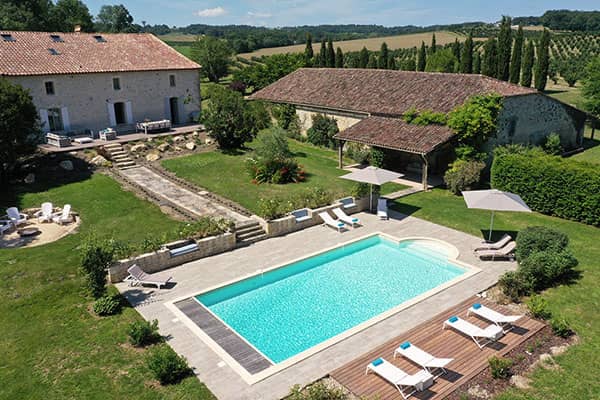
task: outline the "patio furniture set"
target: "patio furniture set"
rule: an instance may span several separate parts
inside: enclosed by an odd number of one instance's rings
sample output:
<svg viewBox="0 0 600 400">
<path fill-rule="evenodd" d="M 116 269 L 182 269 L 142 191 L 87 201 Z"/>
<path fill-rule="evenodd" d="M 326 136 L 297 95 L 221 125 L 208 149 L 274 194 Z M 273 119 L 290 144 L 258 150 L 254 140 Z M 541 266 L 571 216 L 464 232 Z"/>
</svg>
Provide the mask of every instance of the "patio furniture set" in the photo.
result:
<svg viewBox="0 0 600 400">
<path fill-rule="evenodd" d="M 27 224 L 29 217 L 28 215 L 19 211 L 17 207 L 11 207 L 6 210 L 6 215 L 0 221 L 0 234 L 3 235 L 13 229 L 17 229 L 18 234 L 21 236 L 32 236 L 38 234 L 40 231 L 38 227 L 33 226 L 29 226 L 19 229 L 19 226 Z M 37 223 L 52 222 L 61 225 L 67 224 L 74 221 L 74 217 L 71 213 L 71 204 L 66 204 L 61 211 L 54 212 L 53 204 L 49 202 L 42 203 L 41 210 L 32 215 L 37 218 Z"/>
</svg>

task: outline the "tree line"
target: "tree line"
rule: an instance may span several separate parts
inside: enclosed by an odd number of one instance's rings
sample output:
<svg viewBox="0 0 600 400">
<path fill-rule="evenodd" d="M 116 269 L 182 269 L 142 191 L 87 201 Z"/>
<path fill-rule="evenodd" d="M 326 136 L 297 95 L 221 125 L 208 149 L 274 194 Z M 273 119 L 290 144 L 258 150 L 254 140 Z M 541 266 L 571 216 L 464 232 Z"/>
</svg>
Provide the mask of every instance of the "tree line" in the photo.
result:
<svg viewBox="0 0 600 400">
<path fill-rule="evenodd" d="M 542 25 L 553 30 L 563 30 L 589 32 L 600 32 L 600 11 L 583 11 L 561 10 L 549 10 L 539 17 L 518 17 L 514 19 L 514 23 L 526 25 Z"/>
</svg>

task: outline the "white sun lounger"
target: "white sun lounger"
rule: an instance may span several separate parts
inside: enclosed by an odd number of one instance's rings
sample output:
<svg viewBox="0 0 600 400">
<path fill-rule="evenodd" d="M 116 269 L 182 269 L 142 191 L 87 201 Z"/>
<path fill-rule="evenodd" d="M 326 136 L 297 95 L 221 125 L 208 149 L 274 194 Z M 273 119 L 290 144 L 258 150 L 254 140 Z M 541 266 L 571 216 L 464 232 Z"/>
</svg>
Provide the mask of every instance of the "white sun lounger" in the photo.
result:
<svg viewBox="0 0 600 400">
<path fill-rule="evenodd" d="M 524 315 L 505 315 L 483 305 L 479 303 L 475 303 L 467 312 L 467 315 L 474 314 L 479 316 L 493 323 L 503 329 L 504 333 L 510 331 L 513 327 L 513 323 L 522 318 Z"/>
<path fill-rule="evenodd" d="M 481 246 L 475 249 L 473 250 L 475 251 L 492 250 L 498 250 L 502 248 L 512 240 L 511 236 L 507 234 L 505 234 L 499 241 L 492 243 L 483 242 Z"/>
<path fill-rule="evenodd" d="M 159 290 L 163 286 L 167 285 L 171 281 L 172 277 L 169 277 L 165 279 L 161 279 L 154 274 L 148 274 L 143 271 L 140 267 L 134 264 L 127 270 L 130 275 L 124 279 L 129 282 L 131 287 L 138 284 L 142 284 L 155 285 Z"/>
<path fill-rule="evenodd" d="M 352 217 L 347 215 L 343 210 L 339 208 L 334 208 L 333 212 L 338 218 L 340 220 L 346 224 L 353 226 L 351 227 L 359 226 L 360 222 L 358 218 Z"/>
<path fill-rule="evenodd" d="M 49 202 L 44 202 L 41 206 L 41 210 L 37 212 L 33 215 L 38 218 L 38 223 L 47 222 L 51 222 L 53 218 L 53 204 Z"/>
<path fill-rule="evenodd" d="M 8 218 L 15 227 L 26 222 L 27 220 L 27 215 L 19 212 L 19 210 L 15 207 L 11 207 L 6 210 Z"/>
<path fill-rule="evenodd" d="M 514 256 L 514 251 L 516 247 L 516 242 L 511 240 L 507 245 L 500 249 L 496 250 L 485 250 L 477 251 L 476 253 L 481 259 L 488 258 L 492 259 L 501 258 L 507 258 L 512 259 Z"/>
<path fill-rule="evenodd" d="M 378 199 L 377 210 L 377 216 L 381 219 L 389 220 L 388 214 L 388 212 L 387 199 L 381 198 Z"/>
<path fill-rule="evenodd" d="M 73 221 L 73 217 L 70 214 L 71 209 L 71 205 L 70 204 L 66 204 L 61 212 L 55 213 L 52 219 L 55 223 L 60 224 L 60 225 L 69 223 Z"/>
<path fill-rule="evenodd" d="M 393 385 L 400 393 L 404 399 L 408 399 L 411 395 L 417 391 L 422 391 L 433 385 L 433 375 L 425 370 L 421 370 L 413 375 L 408 374 L 399 368 L 383 359 L 381 357 L 367 365 L 366 374 L 373 372 Z M 406 392 L 412 388 L 414 389 L 410 392 Z"/>
<path fill-rule="evenodd" d="M 345 227 L 344 223 L 338 220 L 334 220 L 327 212 L 323 212 L 319 213 L 319 215 L 322 220 L 323 220 L 324 224 L 338 230 L 338 232 L 342 232 L 340 231 Z"/>
<path fill-rule="evenodd" d="M 504 335 L 503 329 L 495 324 L 490 325 L 484 329 L 481 328 L 454 315 L 443 323 L 443 328 L 450 327 L 461 333 L 462 333 L 470 337 L 477 345 L 481 349 L 490 343 L 496 341 Z"/>
<path fill-rule="evenodd" d="M 412 361 L 430 373 L 432 373 L 436 370 L 441 370 L 441 373 L 434 377 L 440 376 L 446 372 L 445 367 L 455 359 L 451 358 L 437 358 L 409 342 L 403 342 L 394 352 L 394 359 L 398 354 Z"/>
</svg>

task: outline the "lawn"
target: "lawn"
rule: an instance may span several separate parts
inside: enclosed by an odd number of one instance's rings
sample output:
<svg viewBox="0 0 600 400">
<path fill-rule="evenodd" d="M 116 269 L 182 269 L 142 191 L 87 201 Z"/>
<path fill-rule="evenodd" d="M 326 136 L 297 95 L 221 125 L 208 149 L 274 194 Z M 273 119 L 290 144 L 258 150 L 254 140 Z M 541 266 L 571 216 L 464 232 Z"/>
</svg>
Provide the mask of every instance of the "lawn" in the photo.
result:
<svg viewBox="0 0 600 400">
<path fill-rule="evenodd" d="M 496 213 L 494 225 L 496 237 L 503 231 L 513 232 L 518 231 L 528 226 L 541 225 L 549 226 L 565 232 L 570 238 L 570 246 L 580 263 L 578 269 L 581 273 L 581 277 L 575 284 L 548 289 L 543 295 L 548 301 L 554 315 L 566 316 L 581 339 L 581 344 L 572 348 L 564 355 L 556 358 L 562 368 L 556 371 L 537 369 L 534 375 L 533 389 L 526 392 L 512 390 L 500 397 L 505 400 L 514 399 L 538 399 L 542 400 L 563 399 L 600 399 L 600 381 L 597 376 L 600 369 L 600 318 L 598 318 L 600 307 L 600 233 L 597 228 L 536 213 L 527 214 L 519 213 Z M 436 189 L 430 192 L 415 194 L 398 200 L 393 206 L 399 211 L 481 237 L 489 225 L 490 212 L 486 211 L 467 209 L 462 198 L 451 194 L 444 190 Z"/>
<path fill-rule="evenodd" d="M 238 203 L 252 212 L 258 213 L 258 202 L 260 198 L 292 196 L 311 186 L 317 186 L 331 191 L 336 194 L 338 198 L 350 194 L 356 184 L 350 181 L 337 178 L 348 172 L 337 168 L 337 151 L 321 148 L 294 140 L 289 140 L 290 148 L 298 162 L 302 165 L 307 173 L 307 180 L 303 183 L 294 183 L 283 185 L 265 184 L 258 185 L 251 183 L 251 179 L 245 168 L 245 159 L 250 155 L 251 149 L 234 155 L 216 151 L 162 161 L 162 166 L 173 172 L 180 177 Z M 390 183 L 382 186 L 382 193 L 389 193 L 406 188 L 402 185 Z"/>
<path fill-rule="evenodd" d="M 142 318 L 133 308 L 127 308 L 119 315 L 102 318 L 97 317 L 88 310 L 92 300 L 82 291 L 82 280 L 78 272 L 78 245 L 84 236 L 94 230 L 102 234 L 112 233 L 116 238 L 131 240 L 174 228 L 177 222 L 171 220 L 156 207 L 122 190 L 117 182 L 103 175 L 96 174 L 84 180 L 34 192 L 31 188 L 23 192 L 3 193 L 2 205 L 6 206 L 6 198 L 18 199 L 18 206 L 22 208 L 37 206 L 45 200 L 58 204 L 71 203 L 80 214 L 83 222 L 79 232 L 53 243 L 28 249 L 0 249 L 0 380 L 2 384 L 0 399 L 118 399 L 122 398 L 151 399 L 213 399 L 212 393 L 193 376 L 176 385 L 162 388 L 154 381 L 144 362 L 145 352 L 127 345 L 126 329 L 129 323 Z"/>
</svg>

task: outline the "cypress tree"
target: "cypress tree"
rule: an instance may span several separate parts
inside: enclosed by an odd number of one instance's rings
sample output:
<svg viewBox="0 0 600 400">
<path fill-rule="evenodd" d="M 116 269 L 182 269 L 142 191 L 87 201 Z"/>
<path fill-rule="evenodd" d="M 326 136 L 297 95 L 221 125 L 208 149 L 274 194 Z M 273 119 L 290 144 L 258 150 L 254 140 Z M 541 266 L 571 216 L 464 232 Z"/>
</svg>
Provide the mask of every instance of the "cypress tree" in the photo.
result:
<svg viewBox="0 0 600 400">
<path fill-rule="evenodd" d="M 425 70 L 427 54 L 426 56 L 426 47 L 423 41 L 422 44 L 418 53 L 417 62 L 417 71 L 423 71 Z"/>
<path fill-rule="evenodd" d="M 307 33 L 306 38 L 306 47 L 304 53 L 305 62 L 305 66 L 312 66 L 314 54 L 312 44 L 312 35 L 309 33 Z"/>
<path fill-rule="evenodd" d="M 327 44 L 326 67 L 330 68 L 334 68 L 335 66 L 335 52 L 331 38 L 329 38 Z"/>
<path fill-rule="evenodd" d="M 510 69 L 510 82 L 514 84 L 518 84 L 520 77 L 522 60 L 523 42 L 524 38 L 523 29 L 520 24 L 514 42 L 511 60 Z"/>
<path fill-rule="evenodd" d="M 378 68 L 381 69 L 387 69 L 388 65 L 389 52 L 388 49 L 386 42 L 383 42 L 381 46 L 379 55 L 378 60 Z"/>
<path fill-rule="evenodd" d="M 432 36 L 431 46 L 430 50 L 431 54 L 435 53 L 437 49 L 436 38 L 436 36 L 434 32 Z"/>
<path fill-rule="evenodd" d="M 472 73 L 475 74 L 480 74 L 481 72 L 481 57 L 479 51 L 475 51 L 473 58 L 473 64 Z"/>
<path fill-rule="evenodd" d="M 377 60 L 374 54 L 372 52 L 369 57 L 369 60 L 367 66 L 368 69 L 377 69 L 378 65 Z"/>
<path fill-rule="evenodd" d="M 358 68 L 367 68 L 367 66 L 369 59 L 369 51 L 365 48 L 367 47 L 363 47 L 360 52 L 358 66 Z"/>
<path fill-rule="evenodd" d="M 339 47 L 337 47 L 335 57 L 335 67 L 338 68 L 343 68 L 344 66 L 344 56 L 341 48 Z"/>
<path fill-rule="evenodd" d="M 497 53 L 497 42 L 494 37 L 490 37 L 486 42 L 484 46 L 484 54 L 481 67 L 481 74 L 492 77 L 497 77 L 498 54 Z"/>
<path fill-rule="evenodd" d="M 387 69 L 394 70 L 398 69 L 397 68 L 396 62 L 394 57 L 389 57 L 388 62 Z"/>
<path fill-rule="evenodd" d="M 458 40 L 458 38 L 456 38 L 454 43 L 453 43 L 451 48 L 452 50 L 452 52 L 458 62 L 460 63 L 461 59 L 461 45 Z"/>
<path fill-rule="evenodd" d="M 532 82 L 532 72 L 534 61 L 534 44 L 532 40 L 528 40 L 527 44 L 525 47 L 522 64 L 522 68 L 521 85 L 525 87 L 530 87 Z"/>
<path fill-rule="evenodd" d="M 460 72 L 469 74 L 473 72 L 473 40 L 472 35 L 470 32 L 465 42 L 462 50 L 462 54 L 460 60 Z"/>
<path fill-rule="evenodd" d="M 319 55 L 319 67 L 326 67 L 327 63 L 327 57 L 326 42 L 324 38 L 321 43 L 321 45 Z"/>
<path fill-rule="evenodd" d="M 549 54 L 550 36 L 550 32 L 546 29 L 544 29 L 539 45 L 538 50 L 538 54 L 537 61 L 534 74 L 535 86 L 536 90 L 543 91 L 545 88 L 547 83 L 549 68 Z"/>
<path fill-rule="evenodd" d="M 509 81 L 512 38 L 511 18 L 507 16 L 503 16 L 500 31 L 498 36 L 497 67 L 497 78 L 505 81 Z"/>
</svg>

